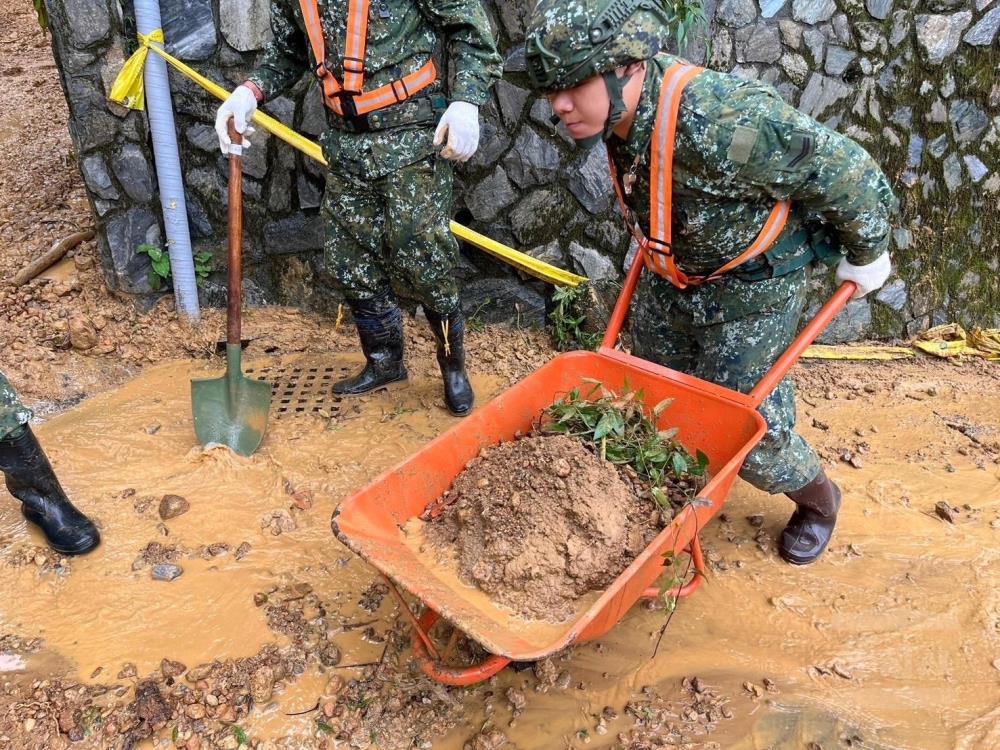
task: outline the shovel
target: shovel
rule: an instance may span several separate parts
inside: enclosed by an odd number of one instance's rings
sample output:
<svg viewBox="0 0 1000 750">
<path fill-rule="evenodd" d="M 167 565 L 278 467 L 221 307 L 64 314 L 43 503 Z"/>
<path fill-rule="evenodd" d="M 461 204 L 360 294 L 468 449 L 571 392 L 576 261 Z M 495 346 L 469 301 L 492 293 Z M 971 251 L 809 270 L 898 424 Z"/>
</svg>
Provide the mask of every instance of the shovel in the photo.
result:
<svg viewBox="0 0 1000 750">
<path fill-rule="evenodd" d="M 270 404 L 271 387 L 268 382 L 246 378 L 242 372 L 241 323 L 242 267 L 242 178 L 241 155 L 230 153 L 229 200 L 229 259 L 228 270 L 226 372 L 222 378 L 192 381 L 192 402 L 195 432 L 201 444 L 217 443 L 226 445 L 238 454 L 246 456 L 253 454 L 262 441 L 267 422 Z M 242 137 L 229 120 L 229 135 L 234 146 L 241 147 Z"/>
</svg>

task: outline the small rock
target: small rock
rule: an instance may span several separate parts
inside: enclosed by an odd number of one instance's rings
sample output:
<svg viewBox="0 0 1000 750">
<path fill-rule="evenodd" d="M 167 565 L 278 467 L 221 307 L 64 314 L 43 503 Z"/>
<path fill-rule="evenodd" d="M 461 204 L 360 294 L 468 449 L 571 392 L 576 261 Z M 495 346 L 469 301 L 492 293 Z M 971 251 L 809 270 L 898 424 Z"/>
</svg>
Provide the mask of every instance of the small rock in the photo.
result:
<svg viewBox="0 0 1000 750">
<path fill-rule="evenodd" d="M 746 517 L 747 522 L 754 528 L 761 528 L 763 525 L 765 520 L 763 515 L 758 514 L 754 514 Z"/>
<path fill-rule="evenodd" d="M 177 661 L 172 661 L 165 658 L 161 661 L 160 670 L 164 677 L 168 678 L 178 676 L 184 673 L 187 669 L 185 665 Z"/>
<path fill-rule="evenodd" d="M 524 692 L 516 688 L 512 687 L 506 691 L 506 696 L 511 706 L 512 710 L 519 711 L 525 707 L 527 701 Z"/>
<path fill-rule="evenodd" d="M 235 559 L 239 561 L 243 559 L 251 552 L 252 548 L 249 542 L 242 542 L 237 548 L 234 554 Z"/>
<path fill-rule="evenodd" d="M 268 595 L 262 592 L 258 592 L 254 594 L 253 599 L 255 606 L 259 607 L 263 605 L 268 602 Z"/>
<path fill-rule="evenodd" d="M 265 703 L 270 700 L 273 694 L 275 679 L 274 671 L 272 667 L 266 665 L 260 667 L 252 674 L 250 688 L 251 694 L 255 702 L 260 703 Z"/>
<path fill-rule="evenodd" d="M 939 501 L 935 506 L 935 512 L 938 517 L 950 523 L 954 524 L 957 517 L 957 509 L 953 508 L 945 501 Z"/>
<path fill-rule="evenodd" d="M 161 499 L 158 510 L 160 518 L 165 521 L 178 517 L 188 512 L 190 508 L 189 502 L 182 496 L 171 494 L 167 494 Z"/>
<path fill-rule="evenodd" d="M 311 490 L 306 489 L 295 492 L 292 496 L 293 501 L 296 507 L 301 510 L 308 510 L 312 508 L 313 502 L 313 494 Z"/>
<path fill-rule="evenodd" d="M 137 677 L 137 668 L 135 664 L 131 663 L 125 663 L 117 676 L 117 679 L 129 679 Z"/>
<path fill-rule="evenodd" d="M 70 320 L 69 327 L 70 342 L 72 347 L 77 350 L 84 351 L 93 348 L 98 342 L 98 337 L 97 332 L 91 321 L 87 317 L 77 316 Z"/>
<path fill-rule="evenodd" d="M 155 565 L 152 569 L 151 574 L 154 580 L 169 582 L 178 579 L 183 573 L 183 569 L 178 565 L 170 563 L 163 563 Z"/>
<path fill-rule="evenodd" d="M 553 466 L 553 471 L 559 478 L 567 478 L 572 472 L 569 462 L 565 459 L 561 458 L 556 460 Z"/>
<path fill-rule="evenodd" d="M 204 705 L 197 703 L 186 706 L 184 711 L 185 715 L 189 718 L 196 721 L 205 718 L 207 711 Z"/>
</svg>

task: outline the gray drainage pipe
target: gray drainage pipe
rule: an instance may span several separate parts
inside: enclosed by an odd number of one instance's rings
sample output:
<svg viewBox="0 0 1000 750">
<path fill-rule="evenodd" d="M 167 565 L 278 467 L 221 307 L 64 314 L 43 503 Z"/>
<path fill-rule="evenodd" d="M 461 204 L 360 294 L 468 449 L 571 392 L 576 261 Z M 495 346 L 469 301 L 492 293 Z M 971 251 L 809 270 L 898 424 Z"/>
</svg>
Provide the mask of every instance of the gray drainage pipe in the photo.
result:
<svg viewBox="0 0 1000 750">
<path fill-rule="evenodd" d="M 159 190 L 174 288 L 176 308 L 185 317 L 196 321 L 200 314 L 187 212 L 166 63 L 158 54 L 149 53 L 145 65 L 145 88 L 146 108 L 152 139 Z M 162 27 L 159 0 L 134 0 L 137 28 L 140 34 L 147 35 Z"/>
</svg>

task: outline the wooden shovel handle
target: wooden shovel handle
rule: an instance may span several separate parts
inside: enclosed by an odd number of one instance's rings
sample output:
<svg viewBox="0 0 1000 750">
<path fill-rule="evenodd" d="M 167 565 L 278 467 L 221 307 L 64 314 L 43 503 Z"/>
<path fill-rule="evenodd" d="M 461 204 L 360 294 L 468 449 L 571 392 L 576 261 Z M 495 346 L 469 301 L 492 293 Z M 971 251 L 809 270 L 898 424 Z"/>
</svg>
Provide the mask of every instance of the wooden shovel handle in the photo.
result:
<svg viewBox="0 0 1000 750">
<path fill-rule="evenodd" d="M 230 168 L 228 190 L 228 234 L 229 240 L 228 251 L 227 344 L 240 346 L 241 342 L 241 300 L 243 215 L 242 208 L 242 157 L 238 154 L 230 154 L 229 159 Z M 242 146 L 243 138 L 236 130 L 234 122 L 231 118 L 228 122 L 229 137 L 234 145 Z"/>
</svg>

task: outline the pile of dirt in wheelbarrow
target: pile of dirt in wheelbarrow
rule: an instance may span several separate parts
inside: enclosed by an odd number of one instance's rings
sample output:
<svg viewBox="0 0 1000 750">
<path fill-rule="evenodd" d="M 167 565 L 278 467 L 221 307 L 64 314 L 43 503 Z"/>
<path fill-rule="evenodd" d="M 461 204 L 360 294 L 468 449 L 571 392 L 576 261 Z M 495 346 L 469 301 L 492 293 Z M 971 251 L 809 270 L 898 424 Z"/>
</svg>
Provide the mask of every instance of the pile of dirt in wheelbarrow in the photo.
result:
<svg viewBox="0 0 1000 750">
<path fill-rule="evenodd" d="M 649 543 L 660 529 L 660 512 L 652 501 L 641 498 L 613 464 L 596 456 L 578 440 L 568 437 L 539 435 L 489 448 L 469 464 L 446 495 L 447 509 L 424 529 L 431 547 L 443 557 L 455 556 L 461 576 L 522 616 L 558 622 L 571 616 L 581 595 L 606 588 Z"/>
</svg>

